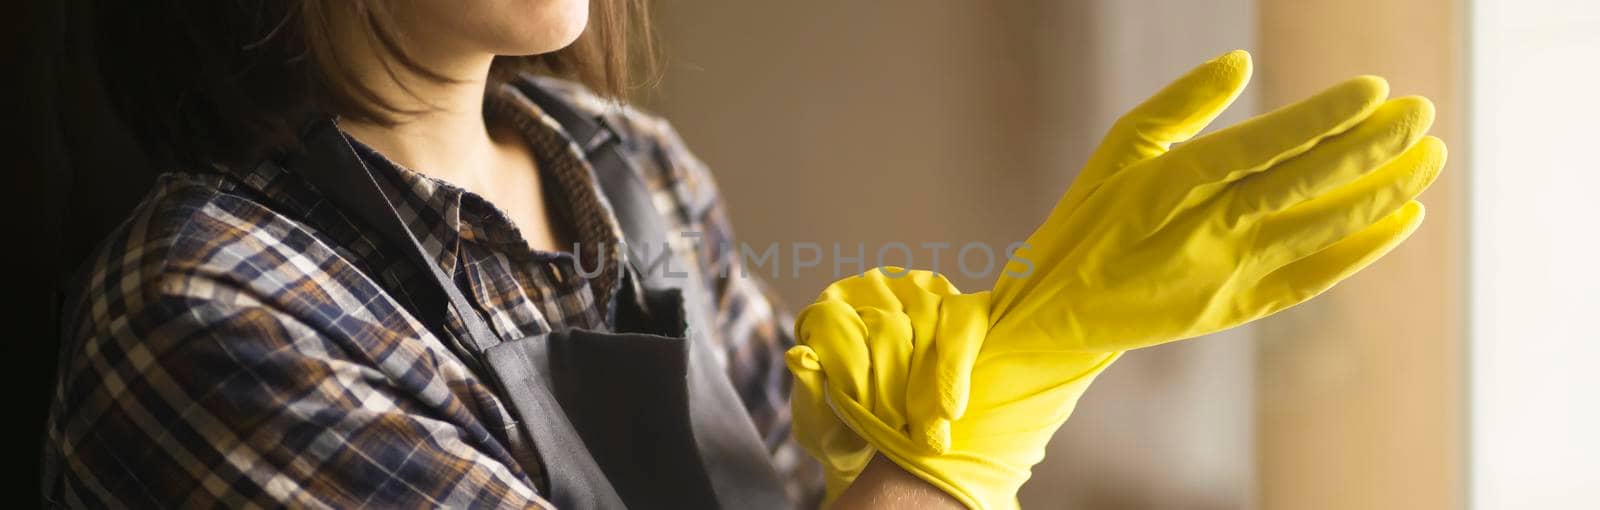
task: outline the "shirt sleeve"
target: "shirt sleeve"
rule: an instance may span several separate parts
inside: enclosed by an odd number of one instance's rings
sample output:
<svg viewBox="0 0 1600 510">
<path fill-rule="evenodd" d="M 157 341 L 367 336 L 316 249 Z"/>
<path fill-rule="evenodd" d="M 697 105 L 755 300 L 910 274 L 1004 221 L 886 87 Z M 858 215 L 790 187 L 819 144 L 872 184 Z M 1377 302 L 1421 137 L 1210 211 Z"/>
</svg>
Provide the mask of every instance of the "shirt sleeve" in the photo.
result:
<svg viewBox="0 0 1600 510">
<path fill-rule="evenodd" d="M 452 412 L 449 392 L 437 386 L 421 393 L 392 383 L 396 369 L 415 374 L 428 371 L 426 360 L 396 354 L 380 360 L 349 354 L 358 351 L 244 291 L 204 277 L 170 278 L 138 308 L 121 313 L 91 305 L 76 352 L 64 360 L 48 434 L 59 459 L 61 504 L 77 507 L 310 507 L 321 508 L 550 507 L 536 495 L 528 476 L 492 448 L 488 433 Z"/>
<path fill-rule="evenodd" d="M 784 362 L 784 354 L 794 343 L 792 332 L 793 317 L 783 308 L 773 292 L 759 277 L 737 275 L 742 270 L 739 252 L 723 253 L 735 274 L 718 278 L 719 328 L 724 336 L 730 374 L 747 410 L 764 436 L 777 468 L 793 501 L 805 503 L 802 507 L 816 507 L 820 502 L 823 480 L 821 468 L 798 444 L 791 433 L 792 422 L 789 407 L 792 378 Z"/>
<path fill-rule="evenodd" d="M 709 169 L 689 151 L 670 124 L 658 120 L 652 127 L 656 147 L 652 163 L 661 167 L 659 174 L 648 176 L 658 190 L 670 190 L 684 232 L 698 232 L 697 253 L 700 271 L 716 303 L 718 336 L 727 360 L 727 371 L 745 406 L 765 440 L 792 500 L 813 507 L 820 502 L 823 480 L 820 466 L 804 452 L 792 436 L 789 401 L 792 379 L 784 362 L 784 352 L 795 344 L 792 329 L 793 318 L 760 275 L 761 267 L 747 267 L 743 249 L 737 240 L 726 207 Z M 764 255 L 762 247 L 750 247 L 757 266 Z"/>
</svg>

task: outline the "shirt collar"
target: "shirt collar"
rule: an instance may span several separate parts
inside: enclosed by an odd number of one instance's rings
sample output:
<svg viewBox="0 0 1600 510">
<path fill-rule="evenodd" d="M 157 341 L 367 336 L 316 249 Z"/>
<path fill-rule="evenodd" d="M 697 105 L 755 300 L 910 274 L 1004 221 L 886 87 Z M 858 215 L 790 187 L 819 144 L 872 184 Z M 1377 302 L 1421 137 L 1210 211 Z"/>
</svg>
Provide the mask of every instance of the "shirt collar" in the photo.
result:
<svg viewBox="0 0 1600 510">
<path fill-rule="evenodd" d="M 568 222 L 579 245 L 563 249 L 576 255 L 581 268 L 602 270 L 588 282 L 604 314 L 608 312 L 625 265 L 621 257 L 622 230 L 582 150 L 556 121 L 511 83 L 491 88 L 485 99 L 484 117 L 513 126 L 531 147 L 548 195 L 558 202 L 549 206 L 563 215 L 556 220 Z M 512 256 L 542 258 L 557 254 L 534 253 L 506 214 L 487 200 L 452 183 L 406 168 L 351 138 L 359 156 L 394 189 L 384 189 L 408 225 L 445 272 L 450 272 L 460 254 L 463 240 Z"/>
<path fill-rule="evenodd" d="M 566 214 L 566 218 L 576 235 L 579 246 L 578 255 L 583 268 L 602 268 L 601 272 L 589 281 L 595 295 L 607 315 L 625 267 L 622 255 L 623 231 L 584 152 L 553 117 L 547 114 L 522 92 L 515 81 L 493 86 L 486 96 L 484 108 L 486 117 L 508 123 L 517 129 L 533 149 L 541 175 L 549 195 L 564 202 L 551 205 Z M 515 79 L 520 83 L 552 88 L 568 92 L 567 96 L 582 96 L 563 89 L 571 85 L 563 82 L 524 75 Z"/>
<path fill-rule="evenodd" d="M 564 202 L 551 206 L 565 214 L 579 244 L 579 263 L 586 273 L 602 268 L 589 282 L 597 302 L 602 304 L 602 313 L 608 316 L 625 266 L 622 257 L 623 232 L 583 152 L 558 123 L 511 83 L 491 88 L 485 99 L 484 116 L 513 125 L 530 144 L 549 195 Z M 483 198 L 449 182 L 408 169 L 352 137 L 347 137 L 361 160 L 370 167 L 390 201 L 410 229 L 443 271 L 453 274 L 464 240 L 515 256 L 552 256 L 533 252 L 506 215 Z M 285 191 L 280 185 L 283 173 L 277 164 L 269 161 L 251 168 L 222 168 L 252 188 L 273 196 Z M 525 75 L 518 80 L 535 80 Z"/>
<path fill-rule="evenodd" d="M 379 177 L 378 182 L 408 228 L 423 246 L 429 256 L 448 274 L 452 274 L 459 255 L 462 236 L 462 203 L 467 191 L 447 181 L 430 177 L 396 163 L 353 137 L 349 138 L 359 157 Z"/>
</svg>

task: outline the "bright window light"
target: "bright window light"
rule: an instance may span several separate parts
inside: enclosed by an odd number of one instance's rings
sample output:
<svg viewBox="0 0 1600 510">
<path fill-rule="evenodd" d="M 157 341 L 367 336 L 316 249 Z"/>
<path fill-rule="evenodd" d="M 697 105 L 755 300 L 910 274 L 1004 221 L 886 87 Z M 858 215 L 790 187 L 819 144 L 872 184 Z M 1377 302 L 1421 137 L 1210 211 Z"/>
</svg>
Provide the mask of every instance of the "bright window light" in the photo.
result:
<svg viewBox="0 0 1600 510">
<path fill-rule="evenodd" d="M 1472 7 L 1471 74 L 1472 97 L 1471 308 L 1471 499 L 1474 509 L 1600 509 L 1600 164 L 1595 153 L 1600 147 L 1600 3 L 1592 0 L 1475 0 Z"/>
</svg>

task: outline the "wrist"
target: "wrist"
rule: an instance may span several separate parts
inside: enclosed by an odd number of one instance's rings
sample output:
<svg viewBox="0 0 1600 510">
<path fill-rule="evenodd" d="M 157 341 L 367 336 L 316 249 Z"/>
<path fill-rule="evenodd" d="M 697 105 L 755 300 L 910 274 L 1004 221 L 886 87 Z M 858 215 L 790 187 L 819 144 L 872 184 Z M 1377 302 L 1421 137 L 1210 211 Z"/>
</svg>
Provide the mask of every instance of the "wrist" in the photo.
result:
<svg viewBox="0 0 1600 510">
<path fill-rule="evenodd" d="M 832 508 L 837 510 L 866 509 L 966 510 L 964 506 L 956 499 L 933 485 L 913 475 L 883 455 L 875 455 L 854 481 L 833 504 Z"/>
</svg>

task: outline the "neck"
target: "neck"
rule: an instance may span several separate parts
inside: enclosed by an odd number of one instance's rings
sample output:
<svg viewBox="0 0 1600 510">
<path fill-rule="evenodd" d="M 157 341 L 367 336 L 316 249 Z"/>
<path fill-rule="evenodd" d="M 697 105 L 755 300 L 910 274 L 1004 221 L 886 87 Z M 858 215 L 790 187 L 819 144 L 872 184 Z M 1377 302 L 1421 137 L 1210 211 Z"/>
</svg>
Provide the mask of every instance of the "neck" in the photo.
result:
<svg viewBox="0 0 1600 510">
<path fill-rule="evenodd" d="M 361 35 L 343 36 L 341 60 L 384 102 L 405 113 L 396 114 L 392 124 L 368 120 L 348 119 L 340 122 L 342 129 L 392 160 L 412 170 L 469 187 L 485 178 L 484 172 L 493 166 L 486 163 L 496 154 L 496 146 L 481 112 L 493 55 L 484 53 L 452 52 L 440 45 L 418 44 L 408 52 L 419 65 L 449 79 L 443 81 L 422 75 L 396 62 Z M 345 31 L 356 35 L 360 31 Z"/>
</svg>

